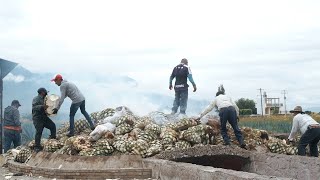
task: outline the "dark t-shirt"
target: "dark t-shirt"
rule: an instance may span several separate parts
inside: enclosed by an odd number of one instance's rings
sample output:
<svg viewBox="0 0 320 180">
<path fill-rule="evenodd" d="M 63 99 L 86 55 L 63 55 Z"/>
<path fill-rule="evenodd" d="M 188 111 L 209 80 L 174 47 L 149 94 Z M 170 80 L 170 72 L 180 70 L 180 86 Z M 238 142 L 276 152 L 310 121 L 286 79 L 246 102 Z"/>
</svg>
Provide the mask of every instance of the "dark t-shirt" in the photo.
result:
<svg viewBox="0 0 320 180">
<path fill-rule="evenodd" d="M 173 70 L 171 76 L 172 80 L 174 78 L 176 78 L 174 89 L 177 90 L 184 90 L 188 89 L 189 85 L 187 83 L 187 79 L 189 74 L 191 74 L 189 67 L 183 64 L 178 64 Z"/>
</svg>

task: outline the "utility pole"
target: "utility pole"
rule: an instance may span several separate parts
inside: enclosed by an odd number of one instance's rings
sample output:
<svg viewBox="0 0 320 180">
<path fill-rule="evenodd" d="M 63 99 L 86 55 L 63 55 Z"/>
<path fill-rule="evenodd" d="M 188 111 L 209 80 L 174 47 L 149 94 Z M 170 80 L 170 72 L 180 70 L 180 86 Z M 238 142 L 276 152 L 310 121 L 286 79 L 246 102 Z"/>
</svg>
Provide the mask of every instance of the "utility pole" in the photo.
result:
<svg viewBox="0 0 320 180">
<path fill-rule="evenodd" d="M 283 90 L 282 93 L 284 96 L 284 101 L 285 113 L 285 117 L 287 113 L 286 106 L 286 97 L 287 91 L 285 90 Z"/>
<path fill-rule="evenodd" d="M 264 89 L 259 88 L 261 89 L 257 89 L 260 91 L 261 105 L 261 111 L 263 117 L 263 110 L 262 97 L 262 90 Z"/>
</svg>

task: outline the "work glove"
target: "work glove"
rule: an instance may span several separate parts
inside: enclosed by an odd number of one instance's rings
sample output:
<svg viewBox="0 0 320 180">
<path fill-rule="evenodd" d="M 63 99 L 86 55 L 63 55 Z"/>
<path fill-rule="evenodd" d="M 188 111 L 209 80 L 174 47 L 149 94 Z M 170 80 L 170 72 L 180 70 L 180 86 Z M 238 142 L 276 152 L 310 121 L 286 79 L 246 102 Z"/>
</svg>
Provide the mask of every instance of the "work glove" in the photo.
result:
<svg viewBox="0 0 320 180">
<path fill-rule="evenodd" d="M 57 114 L 58 110 L 59 109 L 55 108 L 53 110 L 53 114 Z"/>
<path fill-rule="evenodd" d="M 289 145 L 294 143 L 294 141 L 292 140 L 286 139 L 286 144 Z"/>
<path fill-rule="evenodd" d="M 193 92 L 196 92 L 197 90 L 197 88 L 194 84 L 193 88 L 194 88 Z"/>
<path fill-rule="evenodd" d="M 198 122 L 200 122 L 200 118 L 201 120 L 200 116 L 196 117 L 193 119 Z"/>
<path fill-rule="evenodd" d="M 171 90 L 172 90 L 173 87 L 171 83 L 169 86 L 170 91 Z"/>
<path fill-rule="evenodd" d="M 196 118 L 195 121 L 198 123 L 196 124 L 201 124 L 200 118 Z"/>
</svg>

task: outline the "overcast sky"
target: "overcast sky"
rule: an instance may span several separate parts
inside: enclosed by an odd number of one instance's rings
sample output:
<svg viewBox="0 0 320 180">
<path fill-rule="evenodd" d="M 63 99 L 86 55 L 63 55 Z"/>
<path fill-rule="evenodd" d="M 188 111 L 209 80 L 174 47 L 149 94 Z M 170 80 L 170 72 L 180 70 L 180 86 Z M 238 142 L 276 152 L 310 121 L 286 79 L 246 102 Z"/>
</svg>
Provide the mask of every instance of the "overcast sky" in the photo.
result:
<svg viewBox="0 0 320 180">
<path fill-rule="evenodd" d="M 137 80 L 141 89 L 148 91 L 152 91 L 173 96 L 173 92 L 168 90 L 168 80 L 173 67 L 179 63 L 182 58 L 188 58 L 198 90 L 195 94 L 190 92 L 189 98 L 213 100 L 219 84 L 224 84 L 227 94 L 231 95 L 235 100 L 242 97 L 253 99 L 259 103 L 259 88 L 264 89 L 269 97 L 283 97 L 281 90 L 287 90 L 287 102 L 288 110 L 296 105 L 301 105 L 305 108 L 320 106 L 319 84 L 320 76 L 320 1 L 269 0 L 265 1 L 237 1 L 171 1 L 129 0 L 105 1 L 57 0 L 53 1 L 41 0 L 0 0 L 0 58 L 13 61 L 34 72 L 49 72 L 70 75 L 74 78 L 79 74 L 99 73 L 106 76 L 112 74 L 127 75 Z"/>
</svg>

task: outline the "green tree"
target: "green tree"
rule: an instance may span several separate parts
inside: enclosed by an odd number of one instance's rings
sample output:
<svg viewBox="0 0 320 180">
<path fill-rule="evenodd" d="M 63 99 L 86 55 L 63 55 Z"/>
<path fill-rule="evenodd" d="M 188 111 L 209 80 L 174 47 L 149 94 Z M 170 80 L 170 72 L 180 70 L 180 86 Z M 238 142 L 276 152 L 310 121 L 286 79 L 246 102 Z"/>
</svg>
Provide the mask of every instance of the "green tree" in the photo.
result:
<svg viewBox="0 0 320 180">
<path fill-rule="evenodd" d="M 247 99 L 243 98 L 240 99 L 235 102 L 239 108 L 240 109 L 251 109 L 253 114 L 256 114 L 257 112 L 254 100 Z"/>
</svg>

